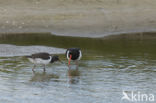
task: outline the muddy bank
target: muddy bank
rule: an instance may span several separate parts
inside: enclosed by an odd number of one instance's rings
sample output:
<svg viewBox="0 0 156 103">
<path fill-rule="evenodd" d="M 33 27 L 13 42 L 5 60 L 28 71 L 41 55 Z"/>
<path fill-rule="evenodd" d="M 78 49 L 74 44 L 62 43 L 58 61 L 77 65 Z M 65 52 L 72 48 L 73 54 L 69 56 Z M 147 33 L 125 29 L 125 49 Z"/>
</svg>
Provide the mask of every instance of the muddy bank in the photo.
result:
<svg viewBox="0 0 156 103">
<path fill-rule="evenodd" d="M 14 0 L 11 1 L 7 0 L 0 0 L 0 33 L 12 33 L 21 32 L 19 33 L 28 32 L 51 32 L 58 35 L 69 36 L 92 37 L 101 37 L 113 34 L 117 35 L 116 34 L 132 32 L 139 32 L 156 31 L 155 26 L 156 28 L 156 14 L 155 9 L 156 1 L 154 0 L 116 0 L 28 0 L 22 0 L 24 1 Z"/>
</svg>

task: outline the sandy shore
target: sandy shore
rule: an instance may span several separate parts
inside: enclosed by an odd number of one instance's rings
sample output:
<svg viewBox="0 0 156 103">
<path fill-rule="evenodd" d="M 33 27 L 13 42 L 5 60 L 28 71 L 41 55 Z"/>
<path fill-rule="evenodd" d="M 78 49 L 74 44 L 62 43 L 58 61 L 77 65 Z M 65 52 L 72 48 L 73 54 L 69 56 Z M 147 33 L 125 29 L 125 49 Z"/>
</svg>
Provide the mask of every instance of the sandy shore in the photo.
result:
<svg viewBox="0 0 156 103">
<path fill-rule="evenodd" d="M 21 0 L 23 1 L 15 0 L 0 0 L 0 31 L 1 33 L 26 32 L 51 32 L 57 35 L 71 36 L 92 37 L 102 37 L 107 35 L 124 33 L 135 32 L 141 32 L 156 31 L 155 26 L 156 28 L 156 11 L 155 13 L 156 7 L 156 0 L 28 0 Z"/>
</svg>

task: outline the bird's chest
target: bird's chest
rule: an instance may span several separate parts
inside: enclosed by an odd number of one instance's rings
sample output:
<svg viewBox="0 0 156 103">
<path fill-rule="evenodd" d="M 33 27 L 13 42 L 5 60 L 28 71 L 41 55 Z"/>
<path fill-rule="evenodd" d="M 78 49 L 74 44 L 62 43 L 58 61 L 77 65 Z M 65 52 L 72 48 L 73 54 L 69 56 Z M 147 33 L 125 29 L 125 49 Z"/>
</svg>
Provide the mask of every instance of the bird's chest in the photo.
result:
<svg viewBox="0 0 156 103">
<path fill-rule="evenodd" d="M 46 64 L 50 63 L 51 59 L 44 59 L 40 58 L 36 58 L 31 61 L 35 64 Z"/>
</svg>

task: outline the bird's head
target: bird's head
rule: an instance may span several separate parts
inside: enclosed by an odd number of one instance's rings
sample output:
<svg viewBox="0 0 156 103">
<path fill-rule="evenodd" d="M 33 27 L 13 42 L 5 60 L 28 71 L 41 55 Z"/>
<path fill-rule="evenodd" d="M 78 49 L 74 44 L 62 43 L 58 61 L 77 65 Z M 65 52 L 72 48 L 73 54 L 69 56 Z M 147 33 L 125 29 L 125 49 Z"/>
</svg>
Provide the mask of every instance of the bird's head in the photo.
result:
<svg viewBox="0 0 156 103">
<path fill-rule="evenodd" d="M 62 62 L 59 58 L 59 56 L 55 55 L 53 57 L 52 55 L 51 63 L 58 61 L 62 63 Z"/>
</svg>

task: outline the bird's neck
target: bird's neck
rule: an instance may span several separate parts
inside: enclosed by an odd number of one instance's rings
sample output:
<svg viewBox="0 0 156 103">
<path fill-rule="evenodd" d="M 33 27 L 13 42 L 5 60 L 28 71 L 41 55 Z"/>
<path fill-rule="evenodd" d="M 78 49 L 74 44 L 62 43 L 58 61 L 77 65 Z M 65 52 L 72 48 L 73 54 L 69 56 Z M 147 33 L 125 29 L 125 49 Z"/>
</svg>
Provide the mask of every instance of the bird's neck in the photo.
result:
<svg viewBox="0 0 156 103">
<path fill-rule="evenodd" d="M 51 59 L 50 63 L 53 63 L 55 61 L 52 56 L 51 57 L 50 55 Z"/>
</svg>

